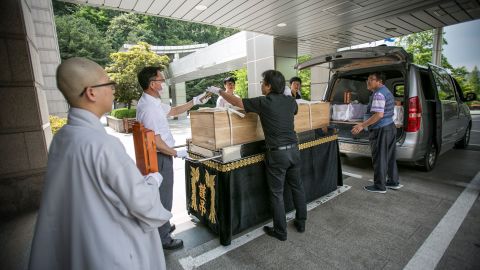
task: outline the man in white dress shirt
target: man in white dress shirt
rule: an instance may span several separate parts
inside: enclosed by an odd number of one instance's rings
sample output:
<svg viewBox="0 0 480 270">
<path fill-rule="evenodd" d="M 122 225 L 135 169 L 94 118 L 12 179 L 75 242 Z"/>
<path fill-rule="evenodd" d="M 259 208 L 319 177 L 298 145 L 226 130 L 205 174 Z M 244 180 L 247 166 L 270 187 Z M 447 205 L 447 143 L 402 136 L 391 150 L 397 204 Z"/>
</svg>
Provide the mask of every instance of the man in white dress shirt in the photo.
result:
<svg viewBox="0 0 480 270">
<path fill-rule="evenodd" d="M 67 123 L 54 137 L 49 150 L 48 162 L 43 193 L 31 250 L 29 269 L 61 270 L 66 269 L 166 269 L 164 256 L 160 240 L 156 228 L 168 222 L 172 214 L 163 208 L 158 193 L 161 177 L 158 173 L 145 177 L 141 175 L 134 162 L 127 154 L 121 142 L 116 138 L 107 134 L 99 119 L 102 115 L 111 110 L 115 83 L 111 81 L 101 66 L 84 58 L 72 58 L 63 62 L 57 69 L 57 84 L 70 106 Z"/>
<path fill-rule="evenodd" d="M 145 67 L 138 73 L 138 81 L 143 90 L 143 93 L 137 105 L 136 119 L 144 125 L 144 127 L 154 131 L 157 150 L 158 166 L 160 173 L 163 177 L 163 181 L 159 189 L 161 200 L 163 205 L 167 210 L 171 211 L 173 198 L 173 182 L 174 178 L 173 171 L 173 157 L 183 158 L 187 156 L 186 150 L 174 150 L 175 141 L 170 130 L 167 117 L 181 114 L 189 110 L 195 105 L 204 104 L 208 101 L 210 97 L 204 98 L 205 93 L 194 97 L 191 101 L 179 106 L 172 107 L 167 104 L 162 103 L 160 97 L 163 90 L 167 88 L 161 68 L 157 67 Z M 171 233 L 175 230 L 175 226 L 168 222 L 158 229 L 164 249 L 173 250 L 184 247 L 182 239 L 175 239 L 171 237 Z"/>
</svg>

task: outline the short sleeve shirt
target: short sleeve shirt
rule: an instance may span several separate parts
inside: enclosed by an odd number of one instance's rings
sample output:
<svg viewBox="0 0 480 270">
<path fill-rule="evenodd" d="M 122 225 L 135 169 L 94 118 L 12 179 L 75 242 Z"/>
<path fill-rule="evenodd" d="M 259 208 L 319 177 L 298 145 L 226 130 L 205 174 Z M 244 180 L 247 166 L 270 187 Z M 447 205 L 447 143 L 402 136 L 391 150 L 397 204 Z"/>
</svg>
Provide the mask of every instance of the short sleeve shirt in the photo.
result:
<svg viewBox="0 0 480 270">
<path fill-rule="evenodd" d="M 150 95 L 145 93 L 143 93 L 137 105 L 136 117 L 138 121 L 142 123 L 144 127 L 154 131 L 155 135 L 159 135 L 162 139 L 169 147 L 173 147 L 175 145 L 175 141 L 169 127 L 168 120 L 167 116 L 171 109 L 169 105 L 162 103 L 161 100 Z"/>
<path fill-rule="evenodd" d="M 234 106 L 232 105 L 222 97 L 220 96 L 219 96 L 216 103 L 216 107 L 222 107 L 222 108 L 226 107 L 230 107 Z M 238 95 L 234 94 L 234 96 L 239 97 Z"/>
<path fill-rule="evenodd" d="M 292 97 L 281 94 L 270 93 L 266 96 L 262 96 L 253 98 L 242 99 L 243 104 L 246 112 L 253 112 L 259 115 L 265 137 L 266 146 L 270 148 L 282 146 L 297 143 L 297 138 L 294 129 L 294 116 L 297 112 L 298 106 L 296 102 Z"/>
</svg>

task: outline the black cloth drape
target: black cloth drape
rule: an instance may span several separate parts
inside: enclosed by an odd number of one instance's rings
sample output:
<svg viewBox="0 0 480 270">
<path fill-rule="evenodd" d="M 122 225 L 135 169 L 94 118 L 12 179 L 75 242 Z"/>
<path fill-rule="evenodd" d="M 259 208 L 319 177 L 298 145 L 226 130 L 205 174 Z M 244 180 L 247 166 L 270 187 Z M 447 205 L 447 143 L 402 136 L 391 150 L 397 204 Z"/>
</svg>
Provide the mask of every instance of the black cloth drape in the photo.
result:
<svg viewBox="0 0 480 270">
<path fill-rule="evenodd" d="M 186 185 L 187 209 L 189 213 L 194 215 L 204 224 L 220 236 L 221 245 L 229 245 L 231 241 L 231 236 L 271 218 L 264 162 L 262 154 L 225 164 L 209 161 L 201 163 L 186 161 Z M 301 175 L 305 190 L 308 203 L 335 190 L 339 186 L 343 185 L 337 135 L 331 135 L 300 144 L 300 149 L 302 161 Z M 285 185 L 285 207 L 287 212 L 293 210 L 293 204 L 289 187 Z"/>
</svg>

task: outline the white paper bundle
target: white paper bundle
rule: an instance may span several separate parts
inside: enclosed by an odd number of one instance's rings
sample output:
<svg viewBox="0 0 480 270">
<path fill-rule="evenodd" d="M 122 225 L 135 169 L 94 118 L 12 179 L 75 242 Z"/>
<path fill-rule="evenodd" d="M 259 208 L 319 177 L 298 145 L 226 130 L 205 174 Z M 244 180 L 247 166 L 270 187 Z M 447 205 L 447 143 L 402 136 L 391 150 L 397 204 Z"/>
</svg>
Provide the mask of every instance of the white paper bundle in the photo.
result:
<svg viewBox="0 0 480 270">
<path fill-rule="evenodd" d="M 361 104 L 334 104 L 336 105 L 332 105 L 332 120 L 337 121 L 362 121 L 363 117 L 366 112 L 367 108 L 367 105 Z"/>
<path fill-rule="evenodd" d="M 347 121 L 348 117 L 347 116 L 348 109 L 348 105 L 344 104 L 335 104 L 331 106 L 332 108 L 332 120 L 337 121 Z"/>
<path fill-rule="evenodd" d="M 404 110 L 403 106 L 395 106 L 394 109 L 394 113 L 393 120 L 395 125 L 398 126 L 403 126 L 404 114 Z"/>
</svg>

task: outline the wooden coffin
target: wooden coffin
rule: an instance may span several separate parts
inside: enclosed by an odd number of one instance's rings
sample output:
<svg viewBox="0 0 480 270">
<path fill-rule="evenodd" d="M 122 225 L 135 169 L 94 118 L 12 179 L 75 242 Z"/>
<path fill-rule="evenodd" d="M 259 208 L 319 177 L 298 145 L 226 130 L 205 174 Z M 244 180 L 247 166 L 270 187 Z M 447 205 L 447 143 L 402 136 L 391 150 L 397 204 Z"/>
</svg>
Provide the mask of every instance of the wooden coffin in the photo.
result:
<svg viewBox="0 0 480 270">
<path fill-rule="evenodd" d="M 213 150 L 217 150 L 227 146 L 235 145 L 255 141 L 264 139 L 257 113 L 246 113 L 243 111 L 239 111 L 246 115 L 243 118 L 234 113 L 223 110 L 208 109 L 206 110 L 190 111 L 190 117 L 192 136 L 192 143 L 205 148 Z"/>
<path fill-rule="evenodd" d="M 138 168 L 143 175 L 146 175 L 150 173 L 158 172 L 157 154 L 156 147 L 155 139 L 155 135 L 153 131 L 145 128 L 142 124 L 138 122 L 134 122 L 132 126 L 133 132 L 134 148 L 135 150 L 136 164 Z"/>
<path fill-rule="evenodd" d="M 304 102 L 298 104 L 298 110 L 297 115 L 295 115 L 294 123 L 296 132 L 300 132 L 308 130 L 321 128 L 329 126 L 330 116 L 330 103 L 326 102 Z"/>
</svg>

